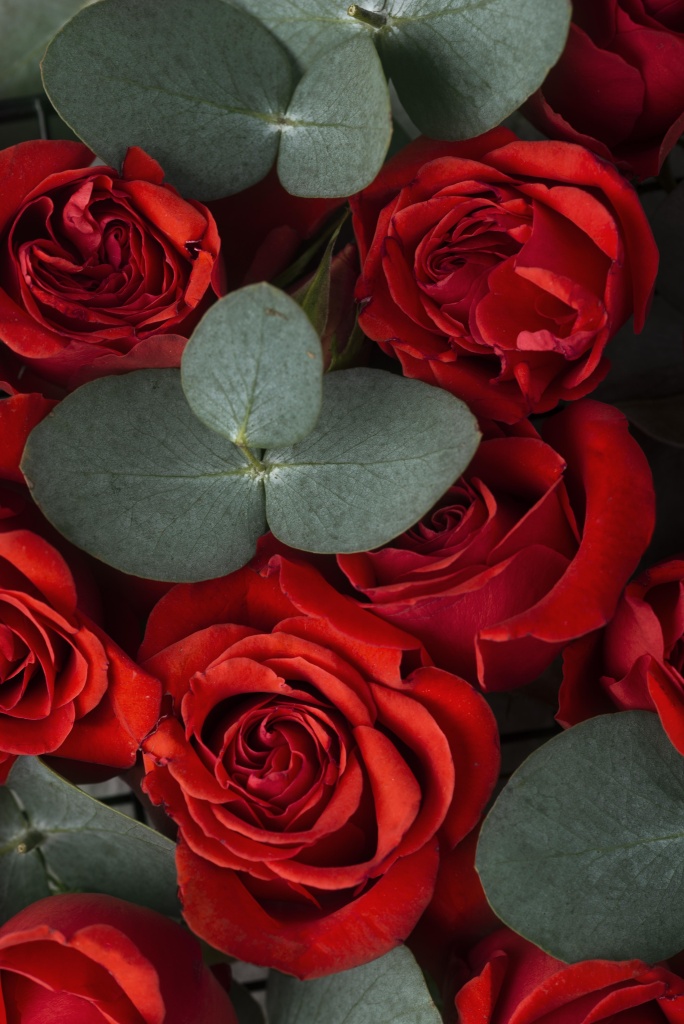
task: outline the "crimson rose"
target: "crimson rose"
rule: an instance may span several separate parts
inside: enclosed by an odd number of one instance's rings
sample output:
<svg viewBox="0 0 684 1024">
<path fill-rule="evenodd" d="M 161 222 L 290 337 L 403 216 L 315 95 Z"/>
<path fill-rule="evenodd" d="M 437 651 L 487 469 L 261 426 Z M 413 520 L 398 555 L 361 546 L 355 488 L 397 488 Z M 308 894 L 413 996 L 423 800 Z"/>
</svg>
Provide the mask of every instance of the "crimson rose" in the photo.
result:
<svg viewBox="0 0 684 1024">
<path fill-rule="evenodd" d="M 511 423 L 589 393 L 605 375 L 608 365 L 602 353 L 609 339 L 634 311 L 637 332 L 643 325 L 657 270 L 657 249 L 636 192 L 614 168 L 581 147 L 557 142 L 522 142 L 502 127 L 475 139 L 454 144 L 417 139 L 386 165 L 372 184 L 351 201 L 362 266 L 356 294 L 361 306 L 359 325 L 386 353 L 399 357 L 405 375 L 441 386 L 466 401 L 477 415 Z"/>
<path fill-rule="evenodd" d="M 481 941 L 469 955 L 469 966 L 475 976 L 459 990 L 454 1001 L 459 1024 L 565 1024 L 592 1024 L 599 1021 L 609 1021 L 614 1024 L 684 1024 L 684 980 L 665 965 L 650 966 L 638 960 L 625 961 L 591 960 L 568 965 L 553 958 L 508 929 L 503 929 Z"/>
<path fill-rule="evenodd" d="M 665 158 L 684 129 L 684 2 L 678 0 L 573 0 L 573 18 L 565 50 L 538 92 L 529 100 L 524 109 L 532 121 L 549 136 L 582 144 L 641 178 L 657 174 Z"/>
<path fill-rule="evenodd" d="M 569 641 L 604 625 L 612 615 L 623 586 L 634 570 L 650 538 L 654 520 L 654 500 L 650 469 L 640 448 L 630 435 L 625 417 L 613 407 L 587 400 L 568 407 L 542 424 L 541 437 L 526 420 L 508 429 L 490 426 L 465 475 L 451 487 L 435 508 L 416 526 L 378 551 L 338 556 L 338 563 L 352 584 L 372 602 L 372 611 L 422 640 L 436 664 L 493 691 L 508 689 L 533 681 Z"/>
<path fill-rule="evenodd" d="M 308 978 L 343 970 L 380 956 L 406 938 L 431 898 L 441 850 L 451 848 L 476 824 L 498 772 L 498 737 L 494 719 L 483 699 L 465 681 L 430 666 L 420 642 L 369 614 L 331 588 L 312 567 L 274 556 L 259 570 L 250 566 L 221 579 L 173 588 L 152 611 L 141 655 L 148 669 L 160 676 L 174 709 L 143 745 L 148 773 L 143 786 L 153 801 L 162 805 L 179 826 L 177 869 L 185 919 L 196 934 L 229 954 Z"/>
<path fill-rule="evenodd" d="M 200 945 L 187 931 L 160 914 L 133 904 L 100 894 L 55 895 L 35 902 L 0 927 L 0 1019 L 6 1024 L 55 1024 L 68 1021 L 72 1024 L 238 1024 L 229 997 L 202 961 Z"/>
<path fill-rule="evenodd" d="M 643 709 L 657 712 L 673 745 L 684 755 L 684 559 L 662 562 L 645 572 L 627 586 L 610 621 L 604 629 L 581 640 L 566 650 L 564 680 L 561 688 L 558 720 L 567 727 L 594 715 L 618 709 L 625 710 Z"/>
<path fill-rule="evenodd" d="M 128 150 L 121 175 L 109 167 L 89 166 L 93 155 L 81 143 L 61 141 L 31 141 L 0 151 L 0 341 L 44 378 L 71 387 L 91 377 L 146 366 L 179 365 L 184 339 L 171 332 L 188 333 L 190 316 L 197 311 L 211 284 L 218 295 L 218 235 L 212 215 L 199 203 L 182 199 L 171 186 L 163 184 L 163 171 L 155 161 L 136 146 Z"/>
<path fill-rule="evenodd" d="M 0 779 L 5 777 L 16 755 L 52 753 L 68 759 L 124 770 L 134 763 L 141 741 L 159 719 L 161 692 L 160 683 L 132 661 L 92 619 L 96 611 L 91 593 L 78 575 L 73 573 L 63 554 L 33 529 L 39 519 L 27 498 L 17 490 L 0 490 Z M 11 481 L 21 480 L 18 463 L 28 431 L 47 413 L 51 404 L 37 395 L 19 395 L 0 401 L 0 435 L 3 439 L 0 478 Z"/>
</svg>

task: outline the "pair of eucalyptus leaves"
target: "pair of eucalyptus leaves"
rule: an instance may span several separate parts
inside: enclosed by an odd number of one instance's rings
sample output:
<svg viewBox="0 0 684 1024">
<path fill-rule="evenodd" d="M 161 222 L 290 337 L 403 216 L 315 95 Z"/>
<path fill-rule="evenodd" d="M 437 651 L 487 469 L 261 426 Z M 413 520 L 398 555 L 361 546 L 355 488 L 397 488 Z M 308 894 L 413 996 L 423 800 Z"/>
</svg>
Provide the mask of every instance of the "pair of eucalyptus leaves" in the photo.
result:
<svg viewBox="0 0 684 1024">
<path fill-rule="evenodd" d="M 341 0 L 135 0 L 99 0 L 77 12 L 49 44 L 43 63 L 44 88 L 63 120 L 108 164 L 119 166 L 129 146 L 138 145 L 159 161 L 171 183 L 186 195 L 206 201 L 244 190 L 263 178 L 276 160 L 280 181 L 291 194 L 321 198 L 347 196 L 365 188 L 380 170 L 392 136 L 388 79 L 392 81 L 407 112 L 421 131 L 435 138 L 459 139 L 477 136 L 498 124 L 538 87 L 563 50 L 570 20 L 570 0 L 365 0 L 364 6 Z"/>
<path fill-rule="evenodd" d="M 381 370 L 355 368 L 324 375 L 320 338 L 307 311 L 322 315 L 318 274 L 300 304 L 269 284 L 252 285 L 232 293 L 211 307 L 195 330 L 184 352 L 181 369 L 143 370 L 86 384 L 62 401 L 30 435 L 21 465 L 38 506 L 65 537 L 102 561 L 136 576 L 179 582 L 214 578 L 238 569 L 254 555 L 258 538 L 269 528 L 279 540 L 297 549 L 329 554 L 365 550 L 382 545 L 420 520 L 468 465 L 480 439 L 477 424 L 466 405 L 443 390 Z"/>
</svg>

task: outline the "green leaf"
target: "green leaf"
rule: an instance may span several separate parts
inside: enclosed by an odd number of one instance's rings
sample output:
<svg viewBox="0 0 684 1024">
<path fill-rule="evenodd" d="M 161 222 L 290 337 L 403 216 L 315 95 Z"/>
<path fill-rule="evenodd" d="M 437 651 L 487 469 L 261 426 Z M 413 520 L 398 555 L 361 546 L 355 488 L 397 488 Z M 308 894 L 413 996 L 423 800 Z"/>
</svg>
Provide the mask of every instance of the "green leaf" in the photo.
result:
<svg viewBox="0 0 684 1024">
<path fill-rule="evenodd" d="M 264 1024 L 265 1020 L 262 1010 L 259 1004 L 246 987 L 237 982 L 233 979 L 230 986 L 230 998 L 237 1017 L 238 1024 Z"/>
<path fill-rule="evenodd" d="M 266 283 L 249 286 L 232 293 L 212 306 L 196 328 L 184 352 L 182 362 L 182 386 L 192 410 L 206 425 L 239 445 L 259 448 L 291 444 L 306 436 L 314 427 L 321 408 L 322 360 L 320 340 L 309 319 L 294 299 Z"/>
<path fill-rule="evenodd" d="M 571 10 L 569 0 L 389 0 L 387 26 L 379 31 L 378 47 L 386 73 L 392 80 L 406 112 L 423 133 L 439 139 L 462 139 L 477 136 L 498 124 L 538 88 L 563 51 L 568 32 Z"/>
<path fill-rule="evenodd" d="M 372 0 L 356 5 L 368 12 L 368 21 L 378 21 L 377 27 L 349 14 L 348 0 L 251 0 L 244 4 L 272 30 L 304 68 L 353 38 L 375 39 L 386 74 L 393 80 L 403 106 L 421 131 L 436 138 L 471 138 L 497 125 L 537 89 L 562 52 L 568 32 L 571 8 L 567 0 Z"/>
<path fill-rule="evenodd" d="M 58 29 L 79 10 L 93 0 L 31 0 L 30 12 L 25 0 L 0 0 L 0 98 L 40 93 L 42 89 L 40 70 L 40 61 L 48 44 Z"/>
<path fill-rule="evenodd" d="M 297 85 L 286 115 L 278 159 L 278 176 L 284 187 L 292 194 L 307 197 L 335 197 L 351 195 L 370 183 L 380 170 L 389 146 L 392 131 L 389 93 L 380 61 L 370 40 L 359 37 L 332 51 L 314 63 Z"/>
<path fill-rule="evenodd" d="M 7 803 L 7 795 L 18 798 L 23 809 L 21 826 L 14 811 L 12 827 L 17 831 L 9 844 L 3 839 L 0 848 L 0 887 L 2 915 L 4 919 L 57 888 L 73 891 L 101 892 L 142 905 L 172 916 L 181 916 L 177 897 L 173 842 L 153 830 L 98 802 L 49 769 L 37 759 L 22 757 L 14 765 L 5 790 L 0 790 L 0 799 Z M 10 879 L 12 886 L 10 903 L 5 902 Z M 3 827 L 7 808 L 2 806 Z"/>
<path fill-rule="evenodd" d="M 621 401 L 616 404 L 632 423 L 647 435 L 666 444 L 684 447 L 684 394 L 676 394 L 651 398 L 632 399 Z"/>
<path fill-rule="evenodd" d="M 314 327 L 318 337 L 322 337 L 328 319 L 332 261 L 333 251 L 345 218 L 338 223 L 327 245 L 321 261 L 310 280 L 293 294 L 293 298 L 299 303 Z"/>
<path fill-rule="evenodd" d="M 323 389 L 323 407 L 317 426 L 306 439 L 286 449 L 269 449 L 264 455 L 267 520 L 272 531 L 283 542 L 304 550 L 327 553 L 361 551 L 382 545 L 411 526 L 426 513 L 467 466 L 480 441 L 476 421 L 465 405 L 442 389 L 379 370 L 353 369 L 325 375 Z"/>
<path fill-rule="evenodd" d="M 306 982 L 272 971 L 268 978 L 267 998 L 270 1024 L 320 1024 L 324 1019 L 326 1024 L 441 1024 L 441 1017 L 431 998 L 420 969 L 406 947 L 400 946 L 382 957 L 360 967 Z"/>
<path fill-rule="evenodd" d="M 159 161 L 169 179 L 181 192 L 207 200 L 245 189 L 265 176 L 275 160 L 279 139 L 279 122 L 295 88 L 291 61 L 284 49 L 256 19 L 222 0 L 169 0 L 142 3 L 138 0 L 101 0 L 77 14 L 51 42 L 43 63 L 44 88 L 62 117 L 105 162 L 119 167 L 129 145 L 139 145 Z"/>
<path fill-rule="evenodd" d="M 61 533 L 78 546 L 115 567 L 132 574 L 170 581 L 191 581 L 219 576 L 239 568 L 253 555 L 258 537 L 265 531 L 263 487 L 254 468 L 245 455 L 229 441 L 206 427 L 193 415 L 185 399 L 178 370 L 141 370 L 122 376 L 98 379 L 70 394 L 30 435 L 22 465 L 36 502 Z"/>
<path fill-rule="evenodd" d="M 391 135 L 389 95 L 378 57 L 368 39 L 351 40 L 351 46 L 313 65 L 296 87 L 291 57 L 274 36 L 252 15 L 222 0 L 168 0 L 141 4 L 139 0 L 101 0 L 78 13 L 54 38 L 43 61 L 44 88 L 63 119 L 105 162 L 119 167 L 129 146 L 139 145 L 159 161 L 171 183 L 182 192 L 208 201 L 244 189 L 264 178 L 278 155 L 279 174 L 285 187 L 298 196 L 344 197 L 365 187 L 380 169 Z"/>
<path fill-rule="evenodd" d="M 33 837 L 27 817 L 22 811 L 10 789 L 4 785 L 0 790 L 0 924 L 12 917 L 27 905 L 51 894 L 41 852 L 33 845 Z"/>
<path fill-rule="evenodd" d="M 638 958 L 653 963 L 672 955 L 684 946 L 684 760 L 671 745 L 655 713 L 630 711 L 593 718 L 559 735 L 532 754 L 514 774 L 485 820 L 478 847 L 477 866 L 489 901 L 501 920 L 555 957 L 571 962 L 593 958 L 615 960 Z"/>
</svg>

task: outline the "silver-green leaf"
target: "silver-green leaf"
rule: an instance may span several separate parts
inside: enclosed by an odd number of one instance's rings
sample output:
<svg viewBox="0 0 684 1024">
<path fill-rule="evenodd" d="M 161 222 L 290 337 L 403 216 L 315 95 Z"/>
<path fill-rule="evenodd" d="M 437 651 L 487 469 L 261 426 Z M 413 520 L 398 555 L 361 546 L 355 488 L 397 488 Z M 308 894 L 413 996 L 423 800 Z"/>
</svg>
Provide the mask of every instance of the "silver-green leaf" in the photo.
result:
<svg viewBox="0 0 684 1024">
<path fill-rule="evenodd" d="M 498 916 L 515 930 L 557 958 L 571 962 L 592 959 L 623 960 L 637 958 L 653 964 L 672 955 L 684 946 L 684 759 L 670 743 L 655 713 L 631 711 L 596 717 L 562 733 L 534 752 L 513 775 L 484 822 L 478 846 L 477 867 L 488 899 Z"/>
<path fill-rule="evenodd" d="M 307 315 L 292 298 L 270 285 L 264 283 L 249 286 L 232 293 L 212 306 L 196 328 L 184 352 L 181 367 L 183 389 L 193 412 L 209 427 L 239 445 L 260 448 L 291 444 L 306 436 L 313 428 L 320 412 L 322 387 L 322 352 L 319 338 Z"/>
</svg>

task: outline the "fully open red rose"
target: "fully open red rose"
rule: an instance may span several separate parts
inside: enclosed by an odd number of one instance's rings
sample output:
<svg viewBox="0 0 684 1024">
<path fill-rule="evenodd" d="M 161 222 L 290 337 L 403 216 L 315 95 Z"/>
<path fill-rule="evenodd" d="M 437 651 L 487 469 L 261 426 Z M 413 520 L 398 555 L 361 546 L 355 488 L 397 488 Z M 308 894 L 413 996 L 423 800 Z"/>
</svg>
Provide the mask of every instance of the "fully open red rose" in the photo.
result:
<svg viewBox="0 0 684 1024">
<path fill-rule="evenodd" d="M 641 178 L 656 174 L 684 129 L 684 2 L 676 0 L 573 0 L 573 18 L 565 50 L 539 90 L 525 106 L 525 112 L 541 130 L 552 137 L 582 144 Z"/>
<path fill-rule="evenodd" d="M 141 655 L 172 697 L 174 710 L 144 744 L 148 773 L 143 786 L 155 803 L 161 803 L 179 826 L 178 877 L 185 918 L 192 929 L 214 946 L 240 958 L 306 977 L 343 970 L 380 956 L 406 938 L 431 898 L 441 848 L 452 847 L 475 825 L 496 778 L 499 760 L 497 728 L 486 702 L 463 680 L 431 667 L 419 642 L 333 591 L 313 568 L 275 556 L 259 571 L 249 567 L 217 581 L 175 587 L 153 610 Z"/>
<path fill-rule="evenodd" d="M 129 150 L 120 175 L 109 167 L 89 166 L 93 154 L 79 142 L 31 141 L 0 151 L 0 341 L 47 380 L 71 387 L 92 376 L 145 366 L 178 365 L 189 319 L 211 287 L 218 293 L 218 233 L 212 216 L 202 204 L 182 199 L 171 186 L 163 184 L 163 171 L 156 162 L 135 146 Z"/>
<path fill-rule="evenodd" d="M 462 987 L 455 997 L 456 1018 L 460 1024 L 580 1024 L 608 1021 L 612 1024 L 684 1024 L 684 980 L 665 965 L 650 966 L 639 960 L 623 961 L 591 960 L 568 965 L 556 960 L 508 929 L 502 929 L 482 941 L 470 954 L 469 965 L 475 976 Z"/>
<path fill-rule="evenodd" d="M 442 387 L 465 400 L 477 415 L 511 423 L 533 412 L 549 411 L 562 399 L 576 399 L 589 393 L 608 371 L 603 351 L 608 340 L 634 311 L 636 331 L 642 328 L 657 270 L 657 251 L 637 194 L 614 168 L 581 147 L 557 142 L 521 142 L 502 127 L 470 141 L 446 144 L 420 138 L 385 165 L 373 184 L 351 200 L 363 268 L 356 292 L 361 303 L 360 326 L 389 354 L 399 358 L 405 374 Z"/>
<path fill-rule="evenodd" d="M 541 437 L 527 421 L 506 430 L 491 426 L 467 471 L 422 522 L 378 551 L 338 556 L 338 563 L 353 585 L 371 601 L 374 613 L 420 638 L 437 664 L 491 690 L 504 690 L 531 682 L 571 640 L 604 625 L 613 613 L 621 591 L 647 546 L 654 524 L 654 498 L 650 470 L 640 447 L 630 436 L 625 417 L 614 408 L 586 399 L 544 422 Z"/>
<path fill-rule="evenodd" d="M 684 754 L 684 559 L 662 562 L 645 572 L 626 587 L 613 617 L 606 628 L 579 641 L 567 650 L 558 718 L 565 727 L 615 709 L 628 710 L 639 709 L 657 711 L 667 734 L 680 753 Z"/>
<path fill-rule="evenodd" d="M 53 753 L 73 760 L 120 769 L 132 766 L 143 738 L 156 724 L 160 711 L 161 689 L 159 682 L 135 664 L 91 618 L 97 611 L 89 580 L 83 577 L 80 565 L 73 573 L 64 555 L 35 530 L 43 523 L 24 492 L 0 488 L 0 779 L 5 777 L 16 755 Z M 18 465 L 29 430 L 46 415 L 53 404 L 36 395 L 19 395 L 0 401 L 0 435 L 4 441 L 0 455 L 0 481 L 18 482 L 22 479 Z"/>
<path fill-rule="evenodd" d="M 182 1024 L 236 1024 L 237 1018 L 227 994 L 203 962 L 199 943 L 186 930 L 156 912 L 108 896 L 91 894 L 56 895 L 37 901 L 0 927 L 0 1018 L 4 1024 Z"/>
</svg>

